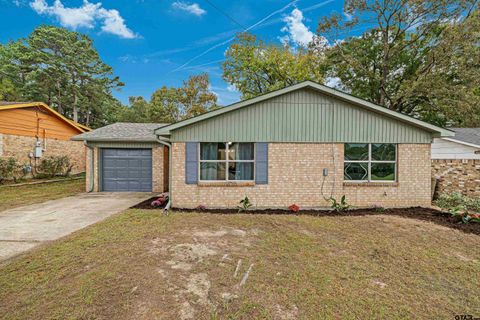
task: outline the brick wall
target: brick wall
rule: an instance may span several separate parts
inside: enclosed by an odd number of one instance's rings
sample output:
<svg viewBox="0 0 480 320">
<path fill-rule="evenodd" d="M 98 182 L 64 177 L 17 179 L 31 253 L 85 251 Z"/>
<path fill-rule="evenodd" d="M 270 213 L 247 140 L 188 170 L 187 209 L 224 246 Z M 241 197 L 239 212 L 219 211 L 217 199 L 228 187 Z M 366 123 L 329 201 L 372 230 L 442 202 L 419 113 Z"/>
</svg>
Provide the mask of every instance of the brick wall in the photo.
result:
<svg viewBox="0 0 480 320">
<path fill-rule="evenodd" d="M 436 194 L 456 192 L 460 192 L 465 195 L 472 197 L 480 197 L 480 160 L 470 159 L 472 160 L 432 160 L 432 176 L 437 179 Z"/>
<path fill-rule="evenodd" d="M 60 140 L 52 139 L 46 139 L 46 149 L 43 153 L 42 157 L 55 156 L 68 156 L 72 164 L 73 164 L 72 173 L 85 172 L 85 157 L 86 149 L 83 142 L 77 141 Z M 3 134 L 2 152 L 1 156 L 6 157 L 14 157 L 22 164 L 30 164 L 29 154 L 33 152 L 36 141 L 38 140 L 34 137 L 11 135 Z M 41 158 L 36 160 L 40 164 Z M 35 163 L 33 158 L 32 160 L 32 165 Z M 42 141 L 42 146 L 43 144 L 43 138 Z"/>
<path fill-rule="evenodd" d="M 280 207 L 285 208 L 294 202 L 304 208 L 311 207 L 325 207 L 329 205 L 326 199 L 332 195 L 338 199 L 345 194 L 348 202 L 356 206 L 370 206 L 377 205 L 387 207 L 431 206 L 431 177 L 430 144 L 398 144 L 398 182 L 393 184 L 351 184 L 343 182 L 343 144 L 273 143 L 269 143 L 269 183 L 265 185 L 242 184 L 242 186 L 228 185 L 224 183 L 216 186 L 202 184 L 196 185 L 185 185 L 185 143 L 174 143 L 172 157 L 172 190 L 173 206 L 181 208 L 193 208 L 201 204 L 211 208 L 218 207 L 235 207 L 243 197 L 248 196 L 254 205 L 259 208 L 266 207 Z M 330 174 L 324 179 L 322 173 L 323 168 L 328 168 Z"/>
<path fill-rule="evenodd" d="M 164 192 L 167 188 L 169 184 L 165 185 L 165 181 L 164 176 L 165 172 L 164 167 L 164 148 L 162 145 L 152 148 L 152 192 Z M 86 191 L 88 192 L 90 188 L 91 168 L 91 157 L 94 156 L 93 180 L 94 178 L 93 188 L 93 192 L 98 192 L 101 188 L 99 184 L 100 182 L 99 180 L 100 176 L 99 171 L 100 148 L 94 146 L 92 151 L 88 150 L 86 154 Z"/>
</svg>

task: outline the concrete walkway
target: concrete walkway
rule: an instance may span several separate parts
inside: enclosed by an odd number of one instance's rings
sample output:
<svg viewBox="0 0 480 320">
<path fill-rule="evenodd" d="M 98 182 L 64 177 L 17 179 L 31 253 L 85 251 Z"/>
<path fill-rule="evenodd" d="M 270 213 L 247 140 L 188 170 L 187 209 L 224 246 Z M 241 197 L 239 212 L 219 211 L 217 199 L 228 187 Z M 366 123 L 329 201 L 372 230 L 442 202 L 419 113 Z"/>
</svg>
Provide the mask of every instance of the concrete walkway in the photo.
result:
<svg viewBox="0 0 480 320">
<path fill-rule="evenodd" d="M 32 248 L 43 242 L 54 240 L 102 220 L 111 215 L 122 211 L 155 195 L 148 193 L 90 193 L 54 200 L 43 203 L 20 207 L 0 212 L 0 261 L 7 259 Z"/>
</svg>

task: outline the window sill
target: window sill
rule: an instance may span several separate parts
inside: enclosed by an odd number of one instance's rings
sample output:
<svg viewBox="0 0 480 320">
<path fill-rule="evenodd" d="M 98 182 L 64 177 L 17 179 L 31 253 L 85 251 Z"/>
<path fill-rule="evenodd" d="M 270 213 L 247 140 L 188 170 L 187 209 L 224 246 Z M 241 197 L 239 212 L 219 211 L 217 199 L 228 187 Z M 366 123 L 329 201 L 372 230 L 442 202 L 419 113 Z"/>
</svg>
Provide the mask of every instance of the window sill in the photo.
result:
<svg viewBox="0 0 480 320">
<path fill-rule="evenodd" d="M 399 183 L 397 182 L 352 182 L 344 181 L 343 184 L 343 186 L 350 187 L 398 187 Z"/>
<path fill-rule="evenodd" d="M 204 182 L 198 182 L 198 186 L 201 187 L 250 187 L 255 186 L 255 182 L 253 181 L 244 181 L 240 182 L 230 181 L 216 181 L 208 182 L 202 181 Z"/>
</svg>

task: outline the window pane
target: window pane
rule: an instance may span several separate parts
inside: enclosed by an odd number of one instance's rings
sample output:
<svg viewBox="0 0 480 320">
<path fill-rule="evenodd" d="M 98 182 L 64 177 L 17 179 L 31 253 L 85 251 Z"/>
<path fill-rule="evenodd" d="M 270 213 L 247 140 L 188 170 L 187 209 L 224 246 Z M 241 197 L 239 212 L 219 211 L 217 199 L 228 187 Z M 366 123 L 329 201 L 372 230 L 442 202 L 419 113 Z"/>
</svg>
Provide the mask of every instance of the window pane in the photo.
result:
<svg viewBox="0 0 480 320">
<path fill-rule="evenodd" d="M 352 180 L 357 181 L 368 180 L 368 163 L 345 163 L 344 166 L 344 179 L 347 180 Z"/>
<path fill-rule="evenodd" d="M 395 161 L 396 159 L 396 154 L 395 156 L 396 151 L 395 144 L 372 144 L 372 160 L 377 161 Z"/>
<path fill-rule="evenodd" d="M 368 160 L 368 144 L 345 144 L 344 146 L 345 160 Z"/>
<path fill-rule="evenodd" d="M 229 146 L 229 160 L 254 160 L 254 144 L 252 143 L 231 143 Z"/>
<path fill-rule="evenodd" d="M 371 166 L 371 180 L 390 181 L 394 181 L 395 179 L 395 164 L 393 163 L 372 163 Z"/>
<path fill-rule="evenodd" d="M 200 159 L 203 160 L 225 160 L 226 158 L 226 148 L 225 143 L 201 143 L 200 148 Z"/>
<path fill-rule="evenodd" d="M 225 180 L 226 178 L 226 170 L 225 163 L 207 162 L 201 162 L 200 165 L 200 180 Z"/>
<path fill-rule="evenodd" d="M 254 178 L 254 166 L 253 162 L 230 162 L 229 165 L 229 180 L 253 180 Z"/>
</svg>

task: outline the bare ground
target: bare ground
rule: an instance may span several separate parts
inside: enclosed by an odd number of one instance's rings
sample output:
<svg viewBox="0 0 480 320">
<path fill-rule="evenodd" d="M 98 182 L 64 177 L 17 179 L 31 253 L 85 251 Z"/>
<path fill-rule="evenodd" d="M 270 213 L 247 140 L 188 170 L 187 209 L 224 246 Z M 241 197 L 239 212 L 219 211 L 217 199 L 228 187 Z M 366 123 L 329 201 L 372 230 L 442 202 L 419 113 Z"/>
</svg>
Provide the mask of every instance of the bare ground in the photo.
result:
<svg viewBox="0 0 480 320">
<path fill-rule="evenodd" d="M 277 215 L 221 215 L 201 213 L 177 213 L 164 217 L 156 211 L 130 210 L 3 265 L 0 269 L 0 316 L 6 319 L 63 319 L 232 319 L 379 318 L 451 318 L 458 313 L 480 316 L 479 276 L 480 272 L 480 236 L 433 223 L 404 217 L 382 215 L 321 217 Z"/>
</svg>

